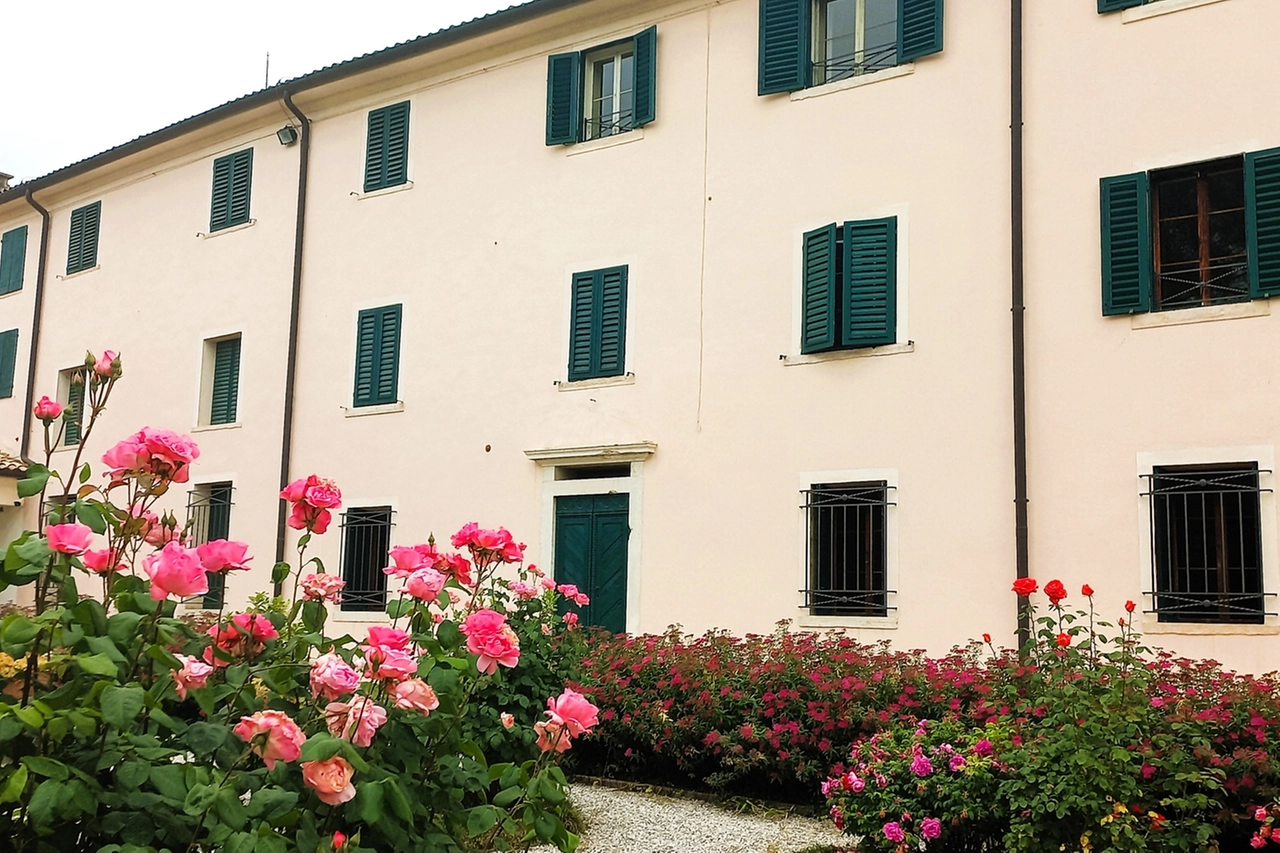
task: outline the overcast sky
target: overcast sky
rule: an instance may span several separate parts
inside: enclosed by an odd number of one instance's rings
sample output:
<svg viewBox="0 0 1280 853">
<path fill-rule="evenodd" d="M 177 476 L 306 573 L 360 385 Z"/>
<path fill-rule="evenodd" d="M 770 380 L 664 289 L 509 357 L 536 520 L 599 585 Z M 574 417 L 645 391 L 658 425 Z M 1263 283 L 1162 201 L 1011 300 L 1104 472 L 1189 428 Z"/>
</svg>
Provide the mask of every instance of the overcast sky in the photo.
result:
<svg viewBox="0 0 1280 853">
<path fill-rule="evenodd" d="M 515 0 L 317 0 L 306 2 L 271 0 L 217 0 L 209 4 L 173 0 L 0 0 L 0 79 L 6 82 L 0 106 L 0 171 L 31 179 L 263 87 L 266 55 L 269 50 L 271 84 L 519 3 Z"/>
</svg>

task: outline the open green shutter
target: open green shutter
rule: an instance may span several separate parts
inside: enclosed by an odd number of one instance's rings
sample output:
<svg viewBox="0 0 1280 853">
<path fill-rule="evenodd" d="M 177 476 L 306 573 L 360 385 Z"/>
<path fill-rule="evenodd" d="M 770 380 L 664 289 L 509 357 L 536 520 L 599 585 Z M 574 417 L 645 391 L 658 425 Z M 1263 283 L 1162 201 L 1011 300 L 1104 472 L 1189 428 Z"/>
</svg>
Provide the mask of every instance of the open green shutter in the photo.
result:
<svg viewBox="0 0 1280 853">
<path fill-rule="evenodd" d="M 229 155 L 215 159 L 213 166 L 213 179 L 210 224 L 210 232 L 216 231 L 227 227 L 231 187 L 232 163 L 233 157 Z"/>
<path fill-rule="evenodd" d="M 546 142 L 547 146 L 571 144 L 578 142 L 582 121 L 581 84 L 581 54 L 577 52 L 551 55 L 548 60 L 546 127 Z"/>
<path fill-rule="evenodd" d="M 1142 5 L 1149 0 L 1098 0 L 1098 13 L 1103 14 L 1121 10 Z"/>
<path fill-rule="evenodd" d="M 4 233 L 0 240 L 0 294 L 15 292 L 22 289 L 24 275 L 27 226 L 24 225 Z"/>
<path fill-rule="evenodd" d="M 656 114 L 656 40 L 657 30 L 656 25 L 636 35 L 634 41 L 635 82 L 634 87 L 634 127 L 641 127 L 655 120 Z"/>
<path fill-rule="evenodd" d="M 930 54 L 941 52 L 943 48 L 943 0 L 898 0 L 898 57 L 900 63 L 906 63 Z"/>
<path fill-rule="evenodd" d="M 594 374 L 599 377 L 621 376 L 625 369 L 625 343 L 627 267 L 623 266 L 601 270 L 598 275 L 599 313 L 599 322 L 597 338 L 598 348 L 597 368 Z"/>
<path fill-rule="evenodd" d="M 229 179 L 229 198 L 226 225 L 232 226 L 248 222 L 250 218 L 250 198 L 253 149 L 247 149 L 231 155 L 231 167 Z"/>
<path fill-rule="evenodd" d="M 834 223 L 804 234 L 803 238 L 802 327 L 801 352 L 810 353 L 830 349 L 836 345 L 836 227 Z"/>
<path fill-rule="evenodd" d="M 237 418 L 238 398 L 238 382 L 240 362 L 241 339 L 237 337 L 218 341 L 215 346 L 214 371 L 211 394 L 210 423 L 214 425 L 235 423 Z"/>
<path fill-rule="evenodd" d="M 1100 181 L 1102 261 L 1102 298 L 1104 316 L 1147 312 L 1150 305 L 1152 273 L 1152 246 L 1150 225 L 1149 183 L 1147 173 L 1134 174 L 1104 178 Z"/>
<path fill-rule="evenodd" d="M 17 349 L 19 329 L 12 329 L 0 333 L 0 398 L 8 398 L 12 396 L 16 369 Z"/>
<path fill-rule="evenodd" d="M 385 174 L 387 113 L 385 109 L 371 110 L 368 117 L 366 164 L 364 182 L 364 191 L 369 192 L 383 186 Z"/>
<path fill-rule="evenodd" d="M 376 348 L 376 365 L 373 389 L 375 404 L 388 404 L 398 402 L 398 370 L 400 343 L 401 305 L 396 305 L 379 309 Z"/>
<path fill-rule="evenodd" d="M 760 0 L 759 19 L 758 95 L 762 95 L 799 90 L 808 85 L 811 64 L 810 45 L 810 0 Z"/>
<path fill-rule="evenodd" d="M 375 405 L 374 392 L 374 384 L 377 336 L 379 324 L 379 314 L 376 308 L 359 312 L 356 357 L 355 384 L 353 398 L 353 406 L 357 407 Z"/>
<path fill-rule="evenodd" d="M 1280 148 L 1245 154 L 1246 218 L 1250 289 L 1250 297 L 1257 298 L 1280 295 Z"/>
<path fill-rule="evenodd" d="M 64 425 L 63 444 L 69 446 L 79 444 L 81 432 L 81 422 L 83 417 L 84 385 L 83 381 L 79 382 L 71 381 L 68 388 L 67 404 L 64 410 Z M 84 371 L 72 371 L 71 379 L 84 378 Z"/>
<path fill-rule="evenodd" d="M 385 171 L 383 182 L 384 187 L 398 186 L 407 182 L 407 161 L 410 102 L 406 101 L 387 107 Z"/>
<path fill-rule="evenodd" d="M 844 223 L 844 283 L 842 346 L 849 347 L 877 346 L 896 343 L 896 217 Z"/>
<path fill-rule="evenodd" d="M 597 273 L 587 272 L 574 274 L 572 281 L 572 293 L 569 368 L 568 379 L 572 381 L 590 378 L 594 375 L 593 354 L 595 300 Z"/>
</svg>

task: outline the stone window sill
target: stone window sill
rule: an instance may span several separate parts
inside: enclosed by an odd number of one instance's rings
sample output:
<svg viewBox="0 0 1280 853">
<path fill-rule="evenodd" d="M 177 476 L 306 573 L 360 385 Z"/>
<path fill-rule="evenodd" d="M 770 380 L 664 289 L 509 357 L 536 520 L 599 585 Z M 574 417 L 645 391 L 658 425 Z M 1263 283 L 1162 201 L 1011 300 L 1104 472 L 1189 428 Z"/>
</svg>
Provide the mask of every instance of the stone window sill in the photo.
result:
<svg viewBox="0 0 1280 853">
<path fill-rule="evenodd" d="M 1136 329 L 1145 329 L 1235 319 L 1270 316 L 1270 300 L 1258 299 L 1247 302 L 1137 314 L 1131 315 L 1131 328 Z"/>
<path fill-rule="evenodd" d="M 797 620 L 797 626 L 803 628 L 852 628 L 894 630 L 898 629 L 898 617 L 896 613 L 885 617 L 853 617 L 801 615 Z"/>
<path fill-rule="evenodd" d="M 192 427 L 191 432 L 196 433 L 241 429 L 241 422 L 238 422 L 225 424 L 209 424 Z"/>
<path fill-rule="evenodd" d="M 198 232 L 196 236 L 203 240 L 211 239 L 235 232 L 244 230 L 256 225 L 257 219 L 250 219 L 245 222 L 235 225 L 209 232 Z"/>
<path fill-rule="evenodd" d="M 410 190 L 414 187 L 413 181 L 406 181 L 405 183 L 393 186 L 367 192 L 359 191 L 353 191 L 349 194 L 358 200 L 361 200 L 373 198 Z"/>
<path fill-rule="evenodd" d="M 861 87 L 909 75 L 914 73 L 914 63 L 908 63 L 868 74 L 861 75 L 796 91 L 790 93 L 790 100 L 797 101 L 818 97 L 838 92 Z"/>
<path fill-rule="evenodd" d="M 564 146 L 566 156 L 573 156 L 640 141 L 644 139 L 644 126 L 629 131 L 597 139 Z"/>
<path fill-rule="evenodd" d="M 849 359 L 887 356 L 914 352 L 914 341 L 909 341 L 904 344 L 895 344 L 858 349 L 838 350 L 809 354 L 781 355 L 780 359 L 785 366 L 793 366 L 822 363 Z"/>
<path fill-rule="evenodd" d="M 56 275 L 57 279 L 65 281 L 90 274 L 101 269 L 100 264 L 99 264 L 92 267 L 69 274 L 65 275 Z"/>
<path fill-rule="evenodd" d="M 1190 9 L 1213 4 L 1223 0 L 1161 0 L 1157 2 L 1122 10 L 1121 19 L 1123 24 L 1127 24 Z"/>
<path fill-rule="evenodd" d="M 556 382 L 558 391 L 565 392 L 596 389 L 600 388 L 635 384 L 635 374 L 627 373 L 621 376 L 605 377 L 573 381 Z"/>
<path fill-rule="evenodd" d="M 353 418 L 387 414 L 403 412 L 404 408 L 403 401 L 398 401 L 394 403 L 378 405 L 358 407 L 344 407 L 344 416 L 348 418 Z"/>
<path fill-rule="evenodd" d="M 1235 635 L 1240 636 L 1280 635 L 1280 624 L 1245 625 L 1235 624 L 1191 623 L 1166 623 L 1158 621 L 1156 614 L 1144 614 L 1142 629 L 1144 634 L 1219 636 Z"/>
</svg>

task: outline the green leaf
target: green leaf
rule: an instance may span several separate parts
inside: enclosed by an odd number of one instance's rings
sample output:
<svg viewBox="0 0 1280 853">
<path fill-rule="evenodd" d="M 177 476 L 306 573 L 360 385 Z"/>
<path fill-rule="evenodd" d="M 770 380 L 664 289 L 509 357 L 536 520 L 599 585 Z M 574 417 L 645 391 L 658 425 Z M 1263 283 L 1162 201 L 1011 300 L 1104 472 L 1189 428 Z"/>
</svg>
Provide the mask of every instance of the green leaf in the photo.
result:
<svg viewBox="0 0 1280 853">
<path fill-rule="evenodd" d="M 206 722 L 195 722 L 190 725 L 182 738 L 191 748 L 193 752 L 199 755 L 211 754 L 221 747 L 225 742 L 230 730 L 227 726 Z"/>
<path fill-rule="evenodd" d="M 540 812 L 535 819 L 534 824 L 535 831 L 539 839 L 545 841 L 549 841 L 555 835 L 559 821 L 551 814 L 547 812 Z"/>
<path fill-rule="evenodd" d="M 286 840 L 264 825 L 259 831 L 253 853 L 287 853 L 288 848 Z"/>
<path fill-rule="evenodd" d="M 52 554 L 46 539 L 42 537 L 36 536 L 14 547 L 14 552 L 28 564 L 42 566 L 47 565 Z"/>
<path fill-rule="evenodd" d="M 56 780 L 48 779 L 36 787 L 27 808 L 27 817 L 37 827 L 45 827 L 52 826 L 55 821 L 58 802 L 66 785 Z"/>
<path fill-rule="evenodd" d="M 118 669 L 116 664 L 111 658 L 104 654 L 94 654 L 90 655 L 76 655 L 75 662 L 85 673 L 115 678 L 118 674 Z"/>
<path fill-rule="evenodd" d="M 180 670 L 183 666 L 172 653 L 159 644 L 154 644 L 147 649 L 148 656 L 172 670 Z"/>
<path fill-rule="evenodd" d="M 27 725 L 38 730 L 44 726 L 44 717 L 38 710 L 33 707 L 15 707 L 13 712 L 15 716 Z"/>
<path fill-rule="evenodd" d="M 306 600 L 301 603 L 302 620 L 304 627 L 308 632 L 321 631 L 327 615 L 327 610 L 322 602 L 311 600 Z"/>
<path fill-rule="evenodd" d="M 69 772 L 67 766 L 60 762 L 46 757 L 32 755 L 21 758 L 22 763 L 31 773 L 58 781 L 64 781 L 68 778 Z"/>
<path fill-rule="evenodd" d="M 412 598 L 401 598 L 389 602 L 386 606 L 386 612 L 391 619 L 395 620 L 403 617 L 413 610 L 415 602 Z"/>
<path fill-rule="evenodd" d="M 523 787 L 514 787 L 501 790 L 493 799 L 493 804 L 496 806 L 506 808 L 519 799 L 524 792 Z"/>
<path fill-rule="evenodd" d="M 295 807 L 299 799 L 299 793 L 276 787 L 263 787 L 253 793 L 248 809 L 249 814 L 253 817 L 274 821 L 290 811 Z"/>
<path fill-rule="evenodd" d="M 50 476 L 50 472 L 45 466 L 37 463 L 29 466 L 27 470 L 27 476 L 17 482 L 17 489 L 19 497 L 24 498 L 38 495 L 44 488 Z"/>
<path fill-rule="evenodd" d="M 394 778 L 389 778 L 382 781 L 386 800 L 397 817 L 403 821 L 412 825 L 413 819 L 412 809 L 400 786 Z"/>
<path fill-rule="evenodd" d="M 358 820 L 366 824 L 375 824 L 381 819 L 383 812 L 383 788 L 379 783 L 363 782 L 356 785 L 357 793 L 349 808 Z"/>
<path fill-rule="evenodd" d="M 142 687 L 134 685 L 123 687 L 109 685 L 103 692 L 100 699 L 100 704 L 104 721 L 122 730 L 130 728 L 143 707 L 146 694 Z"/>
<path fill-rule="evenodd" d="M 300 761 L 306 762 L 327 760 L 342 751 L 343 741 L 326 733 L 318 733 L 310 738 L 302 745 Z"/>
<path fill-rule="evenodd" d="M 19 766 L 8 778 L 0 789 L 0 803 L 18 802 L 27 784 L 28 778 L 28 769 L 24 766 Z"/>
<path fill-rule="evenodd" d="M 190 787 L 184 800 L 183 810 L 187 815 L 197 816 L 203 813 L 213 805 L 218 796 L 218 787 L 198 783 Z"/>
<path fill-rule="evenodd" d="M 184 774 L 184 766 L 180 764 L 168 764 L 150 767 L 149 778 L 152 785 L 162 796 L 181 803 L 185 802 L 188 791 Z"/>
<path fill-rule="evenodd" d="M 240 665 L 228 666 L 224 672 L 227 683 L 235 687 L 241 687 L 247 679 L 250 668 L 249 664 L 238 664 Z"/>
<path fill-rule="evenodd" d="M 461 642 L 463 637 L 457 625 L 453 621 L 445 620 L 438 624 L 436 635 L 438 640 L 447 650 L 458 646 Z"/>
<path fill-rule="evenodd" d="M 100 509 L 93 504 L 77 501 L 75 509 L 76 518 L 79 522 L 91 528 L 93 532 L 100 535 L 105 534 L 107 527 L 106 521 Z"/>
<path fill-rule="evenodd" d="M 496 826 L 502 813 L 492 805 L 483 805 L 472 808 L 469 813 L 467 826 L 469 834 L 474 837 L 484 834 Z"/>
<path fill-rule="evenodd" d="M 149 777 L 150 765 L 145 762 L 135 760 L 131 760 L 121 764 L 117 769 L 116 776 L 119 783 L 129 789 L 138 789 Z"/>
<path fill-rule="evenodd" d="M 248 821 L 248 814 L 234 787 L 224 787 L 219 793 L 216 800 L 216 812 L 221 821 L 237 831 L 243 829 Z"/>
<path fill-rule="evenodd" d="M 280 562 L 275 564 L 272 570 L 272 580 L 273 584 L 281 584 L 286 580 L 290 572 L 290 564 L 286 562 Z"/>
</svg>

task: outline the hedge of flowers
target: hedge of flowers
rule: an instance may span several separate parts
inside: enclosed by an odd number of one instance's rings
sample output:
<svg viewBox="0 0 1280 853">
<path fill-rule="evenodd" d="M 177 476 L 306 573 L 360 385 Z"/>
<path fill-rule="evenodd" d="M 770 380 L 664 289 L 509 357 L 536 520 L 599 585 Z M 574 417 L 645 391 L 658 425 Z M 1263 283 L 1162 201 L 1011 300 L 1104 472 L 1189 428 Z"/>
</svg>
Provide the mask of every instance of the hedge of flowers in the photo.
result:
<svg viewBox="0 0 1280 853">
<path fill-rule="evenodd" d="M 0 574 L 0 586 L 34 585 L 35 613 L 9 612 L 0 623 L 0 833 L 10 851 L 136 853 L 160 850 L 248 853 L 505 849 L 541 840 L 571 852 L 578 840 L 564 825 L 565 777 L 557 763 L 563 753 L 598 724 L 596 705 L 563 684 L 582 641 L 556 613 L 561 594 L 578 601 L 581 594 L 544 583 L 510 533 L 469 524 L 453 536 L 449 553 L 430 542 L 393 549 L 387 575 L 400 582 L 387 607 L 388 624 L 370 627 L 361 638 L 326 634 L 327 605 L 341 601 L 343 583 L 306 551 L 342 504 L 337 485 L 316 475 L 291 483 L 281 494 L 298 537 L 296 562 L 271 568 L 271 582 L 291 592 L 288 598 L 257 597 L 259 608 L 216 616 L 204 633 L 174 615 L 180 599 L 208 592 L 210 575 L 248 570 L 253 559 L 244 543 L 222 540 L 190 546 L 188 529 L 155 507 L 171 486 L 186 482 L 200 451 L 188 437 L 146 427 L 105 452 L 100 487 L 82 455 L 122 370 L 117 353 L 88 358 L 73 380 L 84 385 L 85 415 L 75 459 L 65 476 L 47 467 L 68 415 L 46 397 L 34 409 L 45 428 L 46 465 L 33 465 L 18 490 L 44 503 L 50 484 L 59 483 L 44 531 L 26 533 L 8 547 Z M 101 579 L 98 595 L 82 595 L 78 583 L 87 575 Z"/>
</svg>

